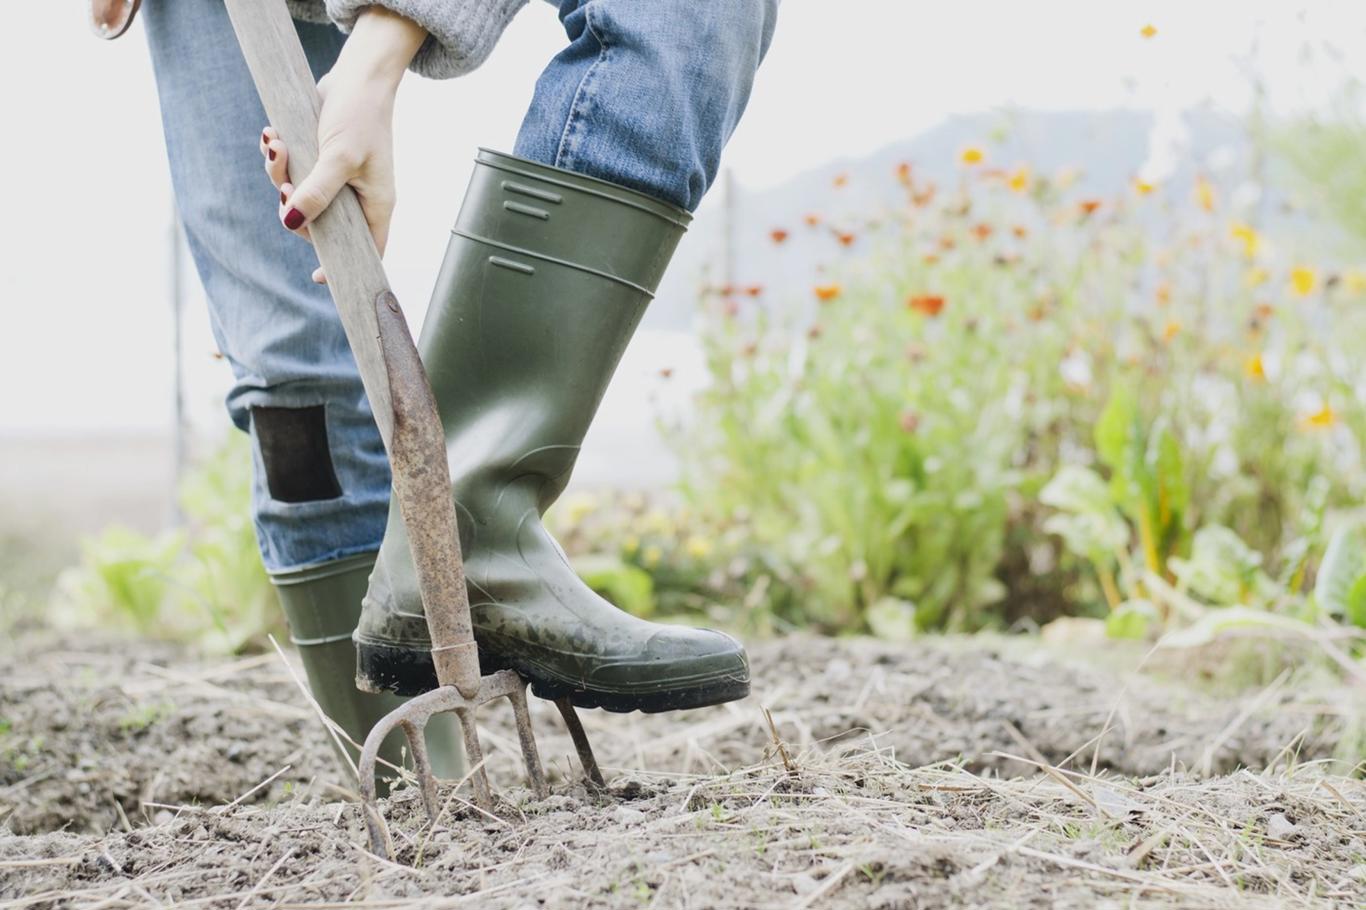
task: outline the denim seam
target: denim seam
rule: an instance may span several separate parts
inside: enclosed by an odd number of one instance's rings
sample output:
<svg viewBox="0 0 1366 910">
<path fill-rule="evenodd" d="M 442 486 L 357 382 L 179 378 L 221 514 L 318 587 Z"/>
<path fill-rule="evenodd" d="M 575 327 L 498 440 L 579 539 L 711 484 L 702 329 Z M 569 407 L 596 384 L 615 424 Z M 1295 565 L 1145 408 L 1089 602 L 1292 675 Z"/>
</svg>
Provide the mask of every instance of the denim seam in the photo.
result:
<svg viewBox="0 0 1366 910">
<path fill-rule="evenodd" d="M 572 164 L 576 149 L 575 128 L 583 119 L 586 114 L 585 109 L 591 100 L 591 83 L 596 70 L 607 61 L 609 46 L 594 23 L 595 6 L 590 2 L 584 5 L 585 20 L 588 31 L 600 45 L 600 50 L 597 60 L 587 69 L 576 90 L 571 103 L 570 113 L 557 148 L 554 165 L 567 170 L 573 170 Z"/>
</svg>

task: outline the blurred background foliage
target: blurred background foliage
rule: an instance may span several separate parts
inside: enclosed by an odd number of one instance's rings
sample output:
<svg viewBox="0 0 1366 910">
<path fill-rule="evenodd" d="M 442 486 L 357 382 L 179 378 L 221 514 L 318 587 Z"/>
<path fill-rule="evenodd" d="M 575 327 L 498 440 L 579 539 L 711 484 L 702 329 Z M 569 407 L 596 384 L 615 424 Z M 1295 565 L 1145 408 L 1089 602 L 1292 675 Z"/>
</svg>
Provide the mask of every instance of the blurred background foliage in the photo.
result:
<svg viewBox="0 0 1366 910">
<path fill-rule="evenodd" d="M 1339 120 L 1255 126 L 1289 189 L 1260 188 L 1243 203 L 1228 182 L 1199 177 L 1192 188 L 1133 180 L 1119 195 L 1087 196 L 1075 171 L 1037 172 L 1028 160 L 996 160 L 994 138 L 960 149 L 953 181 L 924 180 L 913 160 L 896 165 L 883 206 L 857 220 L 828 221 L 820 211 L 764 229 L 778 252 L 800 232 L 828 243 L 838 262 L 797 300 L 756 286 L 707 286 L 700 293 L 700 330 L 709 381 L 684 422 L 666 427 L 683 462 L 677 488 L 657 493 L 573 493 L 551 510 L 551 525 L 591 585 L 634 614 L 708 620 L 763 633 L 802 629 L 904 639 L 927 632 L 1038 628 L 1065 616 L 1086 618 L 1111 636 L 1199 646 L 1232 629 L 1310 642 L 1353 674 L 1366 620 L 1366 534 L 1362 522 L 1366 420 L 1360 363 L 1366 337 L 1366 129 L 1345 115 Z M 181 493 L 187 528 L 154 538 L 114 528 L 86 544 L 82 563 L 62 578 L 61 617 L 129 624 L 142 633 L 188 638 L 217 651 L 253 646 L 278 622 L 249 525 L 246 443 L 239 440 L 201 467 Z"/>
</svg>

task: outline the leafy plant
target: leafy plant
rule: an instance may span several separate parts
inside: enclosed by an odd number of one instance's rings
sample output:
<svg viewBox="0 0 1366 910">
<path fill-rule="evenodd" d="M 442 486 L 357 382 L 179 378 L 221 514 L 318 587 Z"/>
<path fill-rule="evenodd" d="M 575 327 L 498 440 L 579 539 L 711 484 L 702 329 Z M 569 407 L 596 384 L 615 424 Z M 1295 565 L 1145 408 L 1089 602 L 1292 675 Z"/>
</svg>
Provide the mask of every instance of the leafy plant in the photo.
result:
<svg viewBox="0 0 1366 910">
<path fill-rule="evenodd" d="M 250 460 L 245 438 L 235 438 L 188 474 L 178 497 L 187 521 L 185 528 L 150 536 L 117 526 L 83 542 L 81 564 L 66 571 L 59 580 L 59 620 L 68 624 L 98 624 L 130 627 L 141 635 L 190 641 L 210 652 L 229 653 L 262 645 L 268 632 L 281 631 L 280 615 L 259 556 L 250 513 Z"/>
</svg>

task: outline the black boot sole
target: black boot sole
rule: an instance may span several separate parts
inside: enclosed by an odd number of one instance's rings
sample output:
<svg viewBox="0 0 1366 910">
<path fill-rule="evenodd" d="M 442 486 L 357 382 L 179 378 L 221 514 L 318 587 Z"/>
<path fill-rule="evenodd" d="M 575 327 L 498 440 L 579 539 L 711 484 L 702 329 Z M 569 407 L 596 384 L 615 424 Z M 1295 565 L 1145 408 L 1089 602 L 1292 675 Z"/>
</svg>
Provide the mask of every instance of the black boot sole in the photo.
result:
<svg viewBox="0 0 1366 910">
<path fill-rule="evenodd" d="M 749 676 L 723 676 L 682 687 L 642 693 L 625 693 L 580 688 L 546 675 L 533 666 L 486 652 L 481 648 L 479 653 L 481 669 L 486 674 L 510 668 L 529 681 L 532 693 L 540 698 L 554 700 L 568 696 L 574 707 L 598 708 L 617 713 L 656 713 L 712 706 L 744 698 L 750 694 Z M 357 642 L 357 687 L 366 692 L 387 692 L 410 697 L 436 689 L 438 684 L 430 652 L 369 642 Z"/>
</svg>

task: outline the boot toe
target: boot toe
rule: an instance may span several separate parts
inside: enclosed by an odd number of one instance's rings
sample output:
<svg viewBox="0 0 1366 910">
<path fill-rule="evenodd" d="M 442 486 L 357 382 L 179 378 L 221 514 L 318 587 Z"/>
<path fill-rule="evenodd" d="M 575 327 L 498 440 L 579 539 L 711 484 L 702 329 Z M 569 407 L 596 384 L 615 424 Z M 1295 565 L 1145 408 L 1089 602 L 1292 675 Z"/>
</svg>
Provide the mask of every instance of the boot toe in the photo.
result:
<svg viewBox="0 0 1366 910">
<path fill-rule="evenodd" d="M 614 694 L 602 700 L 601 706 L 609 709 L 654 712 L 700 707 L 743 698 L 750 693 L 750 671 L 748 657 L 742 645 L 730 635 L 712 630 L 666 626 L 649 637 L 639 652 L 630 658 L 605 662 L 595 669 L 588 681 L 588 690 Z"/>
</svg>

